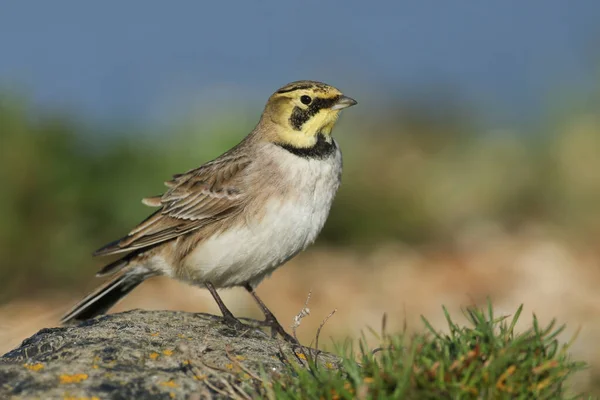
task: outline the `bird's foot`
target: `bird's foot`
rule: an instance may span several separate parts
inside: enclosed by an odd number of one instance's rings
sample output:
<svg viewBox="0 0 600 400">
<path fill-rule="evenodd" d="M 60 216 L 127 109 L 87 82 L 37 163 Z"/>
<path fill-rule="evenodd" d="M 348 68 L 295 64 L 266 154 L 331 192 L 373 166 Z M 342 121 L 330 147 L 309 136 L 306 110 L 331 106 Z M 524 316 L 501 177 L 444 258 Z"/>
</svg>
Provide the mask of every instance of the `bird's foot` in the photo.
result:
<svg viewBox="0 0 600 400">
<path fill-rule="evenodd" d="M 251 326 L 255 327 L 259 326 L 271 328 L 271 337 L 274 338 L 279 334 L 284 340 L 292 344 L 299 344 L 298 340 L 294 337 L 286 332 L 285 330 L 277 320 L 274 316 L 270 318 L 268 316 L 265 320 L 261 321 L 255 319 L 247 318 L 239 318 L 245 321 L 243 322 L 249 323 Z"/>
<path fill-rule="evenodd" d="M 229 313 L 230 314 L 225 313 L 223 316 L 223 319 L 226 325 L 236 330 L 245 330 L 249 328 L 250 327 L 246 325 L 241 321 L 233 316 L 233 314 Z"/>
<path fill-rule="evenodd" d="M 281 326 L 277 320 L 273 320 L 275 321 L 271 321 L 270 325 L 271 329 L 271 337 L 273 338 L 278 334 L 287 342 L 291 344 L 298 345 L 299 341 L 293 336 L 287 333 L 283 327 Z"/>
</svg>

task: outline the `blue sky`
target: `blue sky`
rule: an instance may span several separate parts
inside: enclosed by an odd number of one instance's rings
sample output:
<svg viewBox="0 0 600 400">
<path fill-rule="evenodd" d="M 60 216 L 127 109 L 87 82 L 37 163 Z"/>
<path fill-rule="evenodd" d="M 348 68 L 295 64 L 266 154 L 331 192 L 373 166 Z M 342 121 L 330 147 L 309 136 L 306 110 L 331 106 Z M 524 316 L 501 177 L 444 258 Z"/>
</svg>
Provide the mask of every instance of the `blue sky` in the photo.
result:
<svg viewBox="0 0 600 400">
<path fill-rule="evenodd" d="M 401 99 L 445 87 L 498 120 L 511 121 L 537 113 L 547 102 L 548 95 L 564 88 L 586 88 L 597 82 L 600 50 L 600 2 L 594 0 L 398 1 L 307 1 L 286 2 L 265 0 L 208 2 L 196 1 L 125 1 L 107 0 L 100 2 L 64 1 L 0 1 L 0 86 L 25 94 L 42 108 L 61 108 L 102 120 L 126 119 L 143 123 L 184 113 L 191 104 L 262 103 L 273 90 L 291 80 L 312 79 L 330 82 L 348 93 L 365 93 L 368 106 L 393 96 Z"/>
</svg>

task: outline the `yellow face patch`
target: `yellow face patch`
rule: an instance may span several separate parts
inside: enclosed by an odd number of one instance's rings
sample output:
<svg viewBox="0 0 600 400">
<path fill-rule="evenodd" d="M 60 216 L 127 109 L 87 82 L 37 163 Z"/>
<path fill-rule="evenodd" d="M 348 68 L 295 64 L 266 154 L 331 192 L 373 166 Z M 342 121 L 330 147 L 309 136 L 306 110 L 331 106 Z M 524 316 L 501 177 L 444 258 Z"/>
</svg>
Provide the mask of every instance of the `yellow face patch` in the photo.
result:
<svg viewBox="0 0 600 400">
<path fill-rule="evenodd" d="M 319 82 L 307 81 L 299 81 L 287 85 L 277 91 L 269 100 L 267 107 L 272 107 L 271 120 L 282 128 L 278 132 L 279 139 L 285 144 L 300 148 L 312 147 L 317 141 L 317 135 L 321 134 L 326 137 L 326 141 L 331 141 L 330 135 L 339 115 L 339 109 L 331 109 L 342 96 L 341 92 L 333 87 Z"/>
</svg>

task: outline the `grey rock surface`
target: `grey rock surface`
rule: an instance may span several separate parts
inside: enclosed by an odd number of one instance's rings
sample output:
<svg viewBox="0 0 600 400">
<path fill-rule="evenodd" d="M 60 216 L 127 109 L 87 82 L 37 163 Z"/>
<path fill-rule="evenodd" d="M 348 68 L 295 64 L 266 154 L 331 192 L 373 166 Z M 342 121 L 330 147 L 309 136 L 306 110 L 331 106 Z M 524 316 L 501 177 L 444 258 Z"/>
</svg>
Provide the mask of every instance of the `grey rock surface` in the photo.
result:
<svg viewBox="0 0 600 400">
<path fill-rule="evenodd" d="M 289 370 L 285 363 L 295 362 L 302 363 L 309 349 L 291 345 L 278 339 L 274 339 L 257 328 L 238 330 L 225 325 L 221 317 L 183 312 L 135 310 L 92 319 L 76 326 L 44 329 L 24 341 L 20 347 L 0 357 L 0 399 L 182 399 L 194 399 L 227 397 L 238 390 L 256 388 L 261 382 L 285 374 Z M 339 358 L 322 352 L 317 360 L 330 368 L 338 364 Z"/>
</svg>

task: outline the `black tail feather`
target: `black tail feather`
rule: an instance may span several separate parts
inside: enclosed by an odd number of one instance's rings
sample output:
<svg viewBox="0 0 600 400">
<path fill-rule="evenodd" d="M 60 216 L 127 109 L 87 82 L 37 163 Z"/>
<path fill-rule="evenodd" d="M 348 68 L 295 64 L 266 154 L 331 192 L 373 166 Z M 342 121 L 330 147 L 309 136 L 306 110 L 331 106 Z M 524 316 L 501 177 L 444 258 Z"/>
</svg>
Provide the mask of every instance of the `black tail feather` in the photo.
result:
<svg viewBox="0 0 600 400">
<path fill-rule="evenodd" d="M 120 251 L 127 251 L 129 250 L 124 250 L 120 248 L 119 243 L 125 238 L 120 238 L 109 243 L 100 248 L 93 253 L 93 256 L 97 256 L 108 255 L 113 253 L 117 253 Z"/>
<path fill-rule="evenodd" d="M 61 319 L 61 323 L 65 324 L 74 321 L 82 321 L 103 314 L 137 286 L 151 275 L 136 273 L 138 274 L 126 273 L 118 276 L 111 280 L 83 299 L 76 305 Z"/>
<path fill-rule="evenodd" d="M 135 254 L 131 254 L 109 264 L 103 267 L 96 275 L 96 277 L 101 277 L 114 274 L 120 271 L 129 264 L 130 260 L 135 256 Z"/>
</svg>

